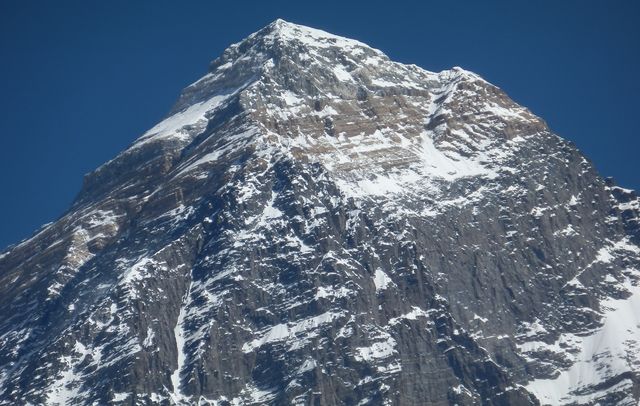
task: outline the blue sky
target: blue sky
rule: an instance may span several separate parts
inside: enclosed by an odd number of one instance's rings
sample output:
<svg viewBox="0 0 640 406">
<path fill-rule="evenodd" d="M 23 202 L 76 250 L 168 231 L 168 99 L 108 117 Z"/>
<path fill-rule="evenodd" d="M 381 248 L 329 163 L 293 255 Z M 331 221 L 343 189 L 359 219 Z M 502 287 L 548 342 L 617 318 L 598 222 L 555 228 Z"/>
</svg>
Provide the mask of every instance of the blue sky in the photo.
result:
<svg viewBox="0 0 640 406">
<path fill-rule="evenodd" d="M 3 0 L 0 7 L 0 248 L 29 236 L 37 227 L 62 215 L 80 189 L 83 175 L 117 154 L 167 113 L 181 89 L 205 73 L 208 63 L 228 46 L 279 17 L 360 40 L 385 52 L 393 59 L 436 71 L 456 66 L 474 71 L 505 90 L 511 97 L 545 119 L 558 134 L 574 142 L 595 164 L 603 176 L 613 176 L 621 186 L 640 189 L 640 142 L 636 122 L 640 109 L 640 1 L 610 1 L 406 1 L 234 2 L 196 1 L 63 1 Z"/>
</svg>

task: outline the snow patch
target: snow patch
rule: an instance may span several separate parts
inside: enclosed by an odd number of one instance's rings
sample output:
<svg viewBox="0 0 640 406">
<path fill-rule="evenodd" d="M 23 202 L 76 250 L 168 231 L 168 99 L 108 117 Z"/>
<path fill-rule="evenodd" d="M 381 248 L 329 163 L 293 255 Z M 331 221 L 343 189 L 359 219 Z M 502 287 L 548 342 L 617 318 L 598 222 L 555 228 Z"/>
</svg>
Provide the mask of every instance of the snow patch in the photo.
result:
<svg viewBox="0 0 640 406">
<path fill-rule="evenodd" d="M 378 292 L 386 289 L 390 286 L 395 286 L 394 282 L 391 279 L 382 269 L 378 268 L 375 272 L 374 277 L 374 283 L 376 288 L 376 292 Z"/>
<path fill-rule="evenodd" d="M 360 347 L 356 348 L 355 359 L 361 362 L 372 362 L 380 359 L 384 359 L 389 357 L 394 354 L 396 345 L 396 341 L 389 335 L 387 335 L 384 341 L 374 342 L 371 346 L 365 347 Z"/>
<path fill-rule="evenodd" d="M 531 382 L 525 387 L 544 404 L 556 405 L 571 402 L 587 403 L 595 401 L 614 389 L 597 391 L 593 393 L 580 395 L 576 393 L 588 393 L 586 389 L 602 383 L 627 371 L 637 371 L 640 367 L 640 286 L 634 286 L 628 278 L 623 286 L 632 294 L 629 298 L 620 300 L 611 298 L 601 301 L 600 305 L 603 310 L 603 326 L 589 336 L 581 337 L 569 334 L 563 335 L 557 343 L 551 345 L 539 342 L 531 342 L 518 346 L 525 352 L 542 348 L 566 354 L 567 347 L 579 349 L 572 366 L 566 370 L 560 371 L 557 377 L 552 379 L 538 379 Z"/>
</svg>

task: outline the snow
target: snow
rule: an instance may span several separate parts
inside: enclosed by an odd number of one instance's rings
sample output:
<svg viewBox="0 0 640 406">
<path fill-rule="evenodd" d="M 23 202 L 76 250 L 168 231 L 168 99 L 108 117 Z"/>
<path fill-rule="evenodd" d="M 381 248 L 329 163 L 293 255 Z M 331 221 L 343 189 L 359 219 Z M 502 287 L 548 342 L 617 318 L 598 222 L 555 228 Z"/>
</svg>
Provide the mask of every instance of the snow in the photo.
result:
<svg viewBox="0 0 640 406">
<path fill-rule="evenodd" d="M 334 320 L 340 317 L 343 313 L 327 312 L 320 315 L 290 323 L 281 323 L 270 328 L 265 331 L 262 336 L 244 344 L 242 348 L 243 352 L 249 353 L 257 349 L 266 344 L 292 339 L 296 339 L 293 345 L 303 345 L 305 340 L 304 337 L 296 337 L 300 335 L 310 337 L 317 335 L 317 332 L 314 332 L 318 327 L 324 324 L 330 323 Z"/>
<path fill-rule="evenodd" d="M 56 379 L 56 381 L 48 388 L 46 393 L 47 399 L 47 404 L 64 406 L 72 403 L 73 399 L 79 395 L 78 387 L 81 376 L 74 371 L 74 366 L 71 356 L 63 356 L 60 360 L 66 367 Z"/>
<path fill-rule="evenodd" d="M 328 105 L 325 105 L 322 110 L 318 112 L 314 112 L 314 115 L 316 115 L 320 117 L 326 117 L 335 115 L 339 114 L 332 106 Z"/>
<path fill-rule="evenodd" d="M 640 200 L 634 200 L 636 201 L 632 201 L 625 203 L 621 203 L 617 206 L 619 210 L 623 211 L 630 210 L 640 210 Z"/>
<path fill-rule="evenodd" d="M 615 242 L 608 240 L 606 245 L 598 250 L 594 260 L 583 269 L 573 278 L 564 285 L 572 285 L 580 288 L 582 285 L 579 279 L 583 272 L 590 268 L 597 263 L 610 263 L 614 261 L 617 255 L 621 254 L 621 250 L 627 253 L 631 253 L 636 255 L 640 255 L 640 247 L 632 243 L 628 237 L 625 237 Z"/>
<path fill-rule="evenodd" d="M 315 297 L 316 299 L 327 298 L 338 298 L 347 297 L 353 294 L 355 292 L 342 285 L 340 288 L 329 288 L 321 286 L 317 288 L 317 291 Z"/>
<path fill-rule="evenodd" d="M 524 331 L 520 336 L 527 337 L 533 337 L 541 334 L 545 334 L 548 332 L 539 319 L 535 319 L 533 323 L 526 322 L 522 323 L 521 327 Z"/>
<path fill-rule="evenodd" d="M 314 359 L 310 358 L 309 358 L 305 360 L 305 361 L 298 369 L 296 373 L 296 375 L 301 375 L 316 368 L 317 367 L 317 363 Z"/>
<path fill-rule="evenodd" d="M 165 119 L 146 132 L 138 139 L 134 145 L 138 147 L 148 142 L 168 138 L 175 138 L 181 140 L 187 139 L 188 135 L 183 129 L 184 127 L 197 124 L 207 120 L 205 114 L 220 106 L 235 94 L 235 91 L 230 93 L 214 96 L 207 100 L 190 106 L 184 110 L 173 115 Z"/>
<path fill-rule="evenodd" d="M 413 306 L 411 311 L 407 313 L 389 320 L 388 325 L 392 326 L 397 324 L 404 320 L 415 320 L 419 317 L 428 317 L 427 312 L 416 306 Z"/>
<path fill-rule="evenodd" d="M 374 282 L 377 292 L 387 289 L 390 286 L 396 286 L 391 279 L 382 269 L 378 268 L 375 272 L 374 277 Z"/>
<path fill-rule="evenodd" d="M 176 176 L 178 177 L 195 169 L 204 164 L 215 162 L 224 155 L 224 150 L 216 150 L 216 151 L 206 154 L 187 166 L 180 170 Z"/>
<path fill-rule="evenodd" d="M 570 368 L 561 371 L 555 379 L 539 379 L 531 382 L 525 387 L 533 393 L 545 404 L 557 405 L 571 401 L 593 402 L 608 391 L 603 390 L 587 395 L 574 394 L 588 387 L 592 387 L 628 371 L 637 371 L 640 367 L 640 286 L 634 286 L 628 278 L 623 286 L 632 294 L 628 299 L 608 299 L 601 301 L 600 305 L 603 310 L 603 326 L 587 337 L 565 334 L 556 344 L 550 345 L 543 343 L 528 343 L 519 347 L 526 352 L 541 347 L 557 352 L 565 352 L 567 347 L 579 349 L 579 353 L 574 356 L 574 363 Z"/>
<path fill-rule="evenodd" d="M 402 192 L 403 190 L 401 182 L 395 177 L 381 175 L 383 176 L 378 176 L 372 179 L 362 179 L 357 182 L 357 187 L 367 195 L 372 195 L 383 196 L 389 194 L 397 194 Z M 355 193 L 356 196 L 359 193 Z"/>
<path fill-rule="evenodd" d="M 570 223 L 569 225 L 568 225 L 564 228 L 560 230 L 555 231 L 553 234 L 555 236 L 565 236 L 565 237 L 578 235 L 578 233 L 573 227 Z"/>
<path fill-rule="evenodd" d="M 598 252 L 596 256 L 596 262 L 607 263 L 608 263 L 614 260 L 614 257 L 609 247 L 602 247 Z"/>
<path fill-rule="evenodd" d="M 283 93 L 282 97 L 285 102 L 288 106 L 294 106 L 302 104 L 305 100 L 299 97 L 294 93 L 288 90 L 287 90 Z"/>
<path fill-rule="evenodd" d="M 271 26 L 273 27 L 273 36 L 285 41 L 296 41 L 302 43 L 311 48 L 325 48 L 334 46 L 350 50 L 352 52 L 358 52 L 357 48 L 365 48 L 372 49 L 364 43 L 354 40 L 338 36 L 321 30 L 295 24 L 287 22 L 281 19 L 277 19 Z M 378 54 L 383 55 L 380 51 L 374 50 Z"/>
<path fill-rule="evenodd" d="M 485 323 L 489 321 L 489 319 L 487 318 L 482 317 L 475 313 L 474 312 L 473 320 L 478 320 L 483 323 Z"/>
<path fill-rule="evenodd" d="M 125 400 L 129 397 L 132 396 L 130 393 L 114 393 L 112 399 L 113 402 L 121 402 Z"/>
<path fill-rule="evenodd" d="M 568 203 L 569 206 L 574 207 L 572 206 L 577 206 L 579 203 L 579 199 L 574 195 L 572 195 Z"/>
<path fill-rule="evenodd" d="M 151 258 L 147 257 L 142 257 L 121 276 L 121 281 L 123 285 L 128 285 L 135 281 L 142 280 L 147 270 L 154 266 L 158 265 L 157 261 Z"/>
<path fill-rule="evenodd" d="M 499 175 L 488 166 L 487 162 L 497 163 L 495 156 L 502 158 L 516 151 L 506 146 L 494 149 L 485 146 L 481 148 L 489 148 L 491 154 L 481 149 L 469 156 L 463 156 L 453 150 L 443 150 L 435 145 L 432 132 L 423 132 L 418 136 L 407 138 L 395 132 L 383 129 L 368 135 L 352 136 L 344 139 L 329 137 L 316 140 L 320 145 L 329 144 L 325 153 L 317 157 L 333 175 L 334 180 L 345 195 L 355 199 L 413 193 L 412 191 L 429 189 L 436 193 L 440 189 L 437 182 L 453 182 L 461 179 L 475 177 L 495 178 Z M 395 166 L 393 159 L 412 163 L 405 166 Z"/>
<path fill-rule="evenodd" d="M 340 81 L 344 82 L 353 81 L 351 74 L 345 70 L 342 66 L 338 65 L 337 65 L 333 67 L 333 72 L 337 79 Z"/>
<path fill-rule="evenodd" d="M 84 362 L 87 356 L 91 357 L 92 363 L 99 365 L 101 361 L 101 351 L 88 349 L 85 345 L 78 341 L 76 341 L 73 347 L 71 354 L 60 356 L 59 361 L 63 368 L 60 372 L 49 385 L 45 392 L 48 405 L 58 405 L 62 406 L 70 404 L 76 403 L 75 399 L 81 395 L 80 388 L 83 381 L 83 374 L 81 370 L 81 366 Z"/>
<path fill-rule="evenodd" d="M 479 176 L 485 176 L 489 178 L 494 178 L 498 175 L 494 171 L 490 170 L 480 163 L 480 158 L 470 159 L 472 158 L 465 158 L 453 152 L 444 153 L 436 147 L 432 138 L 427 133 L 423 137 L 422 149 L 424 165 L 424 172 L 430 176 L 442 178 L 450 181 L 461 178 Z"/>
<path fill-rule="evenodd" d="M 177 172 L 175 177 L 180 177 L 190 173 L 204 165 L 214 163 L 218 161 L 226 155 L 239 148 L 250 138 L 256 135 L 257 132 L 255 128 L 250 128 L 243 131 L 232 132 L 228 134 L 223 135 L 220 140 L 220 146 L 213 151 L 197 157 L 195 160 L 188 161 L 183 165 L 177 168 Z"/>
<path fill-rule="evenodd" d="M 144 348 L 148 349 L 152 347 L 153 347 L 154 342 L 155 334 L 152 328 L 148 326 L 145 338 L 142 344 Z"/>
<path fill-rule="evenodd" d="M 172 400 L 177 404 L 183 401 L 186 401 L 190 398 L 182 392 L 181 373 L 186 363 L 185 340 L 185 329 L 184 325 L 187 303 L 190 299 L 190 295 L 193 283 L 191 282 L 184 296 L 176 324 L 174 328 L 174 333 L 177 356 L 177 364 L 176 368 L 172 374 L 171 379 L 173 391 L 171 395 Z"/>
<path fill-rule="evenodd" d="M 393 87 L 398 86 L 398 84 L 387 80 L 378 78 L 375 78 L 371 80 L 372 84 L 377 86 L 384 87 Z"/>
<path fill-rule="evenodd" d="M 251 226 L 251 228 L 240 233 L 237 237 L 236 246 L 242 245 L 242 241 L 245 240 L 259 238 L 259 235 L 254 232 L 254 230 L 262 228 L 269 228 L 272 221 L 280 218 L 285 214 L 274 205 L 278 195 L 272 192 L 269 200 L 259 215 L 249 217 L 245 219 L 245 224 Z M 304 250 L 303 242 L 300 240 L 301 249 Z M 241 194 L 241 199 L 245 198 Z"/>
<path fill-rule="evenodd" d="M 489 103 L 484 106 L 484 112 L 503 118 L 512 119 L 523 119 L 522 114 L 525 108 L 520 107 L 516 109 L 510 109 L 502 107 L 493 103 Z"/>
<path fill-rule="evenodd" d="M 356 348 L 356 352 L 355 357 L 357 361 L 372 362 L 381 359 L 387 358 L 394 354 L 396 345 L 396 341 L 389 335 L 387 335 L 384 341 L 375 342 L 371 345 L 367 347 L 360 347 Z"/>
</svg>

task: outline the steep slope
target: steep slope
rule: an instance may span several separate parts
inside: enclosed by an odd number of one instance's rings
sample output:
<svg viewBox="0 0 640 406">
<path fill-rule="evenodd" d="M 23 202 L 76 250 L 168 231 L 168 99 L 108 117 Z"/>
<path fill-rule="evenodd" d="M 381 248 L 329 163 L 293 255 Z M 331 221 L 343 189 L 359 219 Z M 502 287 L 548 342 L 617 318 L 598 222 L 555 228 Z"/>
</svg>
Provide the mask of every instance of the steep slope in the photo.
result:
<svg viewBox="0 0 640 406">
<path fill-rule="evenodd" d="M 637 195 L 602 179 L 574 146 L 553 134 L 544 122 L 478 76 L 458 68 L 437 73 L 390 61 L 384 54 L 359 42 L 279 20 L 229 48 L 211 64 L 208 74 L 185 89 L 167 118 L 139 138 L 131 147 L 87 176 L 77 200 L 65 215 L 0 256 L 0 404 L 375 404 L 430 405 L 591 404 L 636 405 L 640 396 L 640 279 L 640 205 Z"/>
</svg>

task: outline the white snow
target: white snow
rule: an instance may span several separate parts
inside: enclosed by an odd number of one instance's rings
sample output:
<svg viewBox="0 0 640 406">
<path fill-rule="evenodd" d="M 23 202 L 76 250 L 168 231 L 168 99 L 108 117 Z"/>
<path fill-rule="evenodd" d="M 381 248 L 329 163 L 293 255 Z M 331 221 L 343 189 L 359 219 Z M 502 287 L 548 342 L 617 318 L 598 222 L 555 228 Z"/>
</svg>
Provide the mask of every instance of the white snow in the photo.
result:
<svg viewBox="0 0 640 406">
<path fill-rule="evenodd" d="M 423 142 L 422 146 L 423 150 L 424 170 L 426 174 L 448 180 L 453 180 L 461 178 L 479 176 L 485 176 L 489 178 L 495 178 L 497 174 L 480 163 L 480 158 L 465 158 L 453 152 L 443 152 L 435 146 L 433 139 L 426 133 L 423 138 Z"/>
<path fill-rule="evenodd" d="M 383 341 L 375 342 L 367 347 L 360 347 L 356 348 L 356 352 L 355 357 L 357 361 L 371 362 L 380 359 L 384 359 L 394 354 L 395 350 L 396 342 L 390 335 L 386 335 L 385 340 Z"/>
<path fill-rule="evenodd" d="M 215 109 L 220 106 L 227 100 L 235 94 L 235 92 L 214 96 L 207 100 L 190 106 L 184 110 L 174 114 L 160 122 L 142 135 L 133 146 L 140 146 L 152 140 L 157 140 L 171 137 L 179 139 L 186 139 L 189 135 L 181 129 L 187 126 L 194 125 L 206 121 L 205 114 Z"/>
<path fill-rule="evenodd" d="M 59 360 L 67 366 L 57 377 L 53 384 L 49 386 L 46 393 L 47 399 L 47 404 L 54 405 L 64 406 L 72 403 L 73 399 L 78 396 L 79 392 L 78 387 L 81 376 L 74 371 L 75 364 L 74 363 L 71 356 L 64 356 Z"/>
<path fill-rule="evenodd" d="M 295 24 L 287 22 L 281 19 L 274 21 L 274 27 L 273 36 L 286 41 L 295 41 L 300 42 L 312 48 L 325 48 L 335 46 L 347 49 L 353 52 L 358 52 L 358 48 L 365 48 L 372 49 L 367 45 L 358 41 L 338 36 L 321 30 Z M 381 51 L 373 50 L 378 54 L 382 55 Z"/>
<path fill-rule="evenodd" d="M 548 332 L 546 328 L 542 324 L 541 320 L 537 319 L 532 323 L 525 322 L 521 324 L 521 328 L 525 331 L 520 336 L 527 337 L 533 337 L 540 334 L 544 334 Z"/>
<path fill-rule="evenodd" d="M 384 87 L 391 87 L 398 86 L 398 84 L 387 80 L 378 78 L 375 78 L 371 80 L 372 84 L 377 86 Z"/>
<path fill-rule="evenodd" d="M 195 169 L 204 164 L 215 162 L 220 159 L 223 155 L 225 151 L 220 149 L 213 152 L 206 154 L 182 169 L 175 175 L 178 177 Z"/>
<path fill-rule="evenodd" d="M 176 324 L 174 328 L 174 333 L 177 355 L 177 366 L 171 376 L 171 379 L 173 391 L 171 394 L 172 399 L 177 405 L 184 401 L 188 401 L 189 397 L 184 394 L 182 390 L 181 377 L 181 373 L 186 363 L 185 341 L 185 329 L 184 324 L 187 304 L 190 300 L 190 295 L 193 282 L 191 282 L 184 296 Z"/>
<path fill-rule="evenodd" d="M 83 374 L 80 366 L 85 360 L 88 355 L 95 366 L 101 364 L 101 354 L 100 350 L 93 350 L 88 348 L 80 342 L 76 340 L 72 352 L 68 355 L 60 356 L 59 361 L 63 367 L 61 371 L 48 386 L 45 392 L 48 405 L 57 405 L 64 406 L 70 404 L 76 403 L 75 399 L 81 395 L 80 388 L 83 381 Z"/>
<path fill-rule="evenodd" d="M 568 225 L 564 228 L 560 230 L 558 230 L 553 233 L 554 236 L 563 236 L 565 237 L 578 235 L 578 233 L 573 227 L 570 223 L 569 225 Z"/>
<path fill-rule="evenodd" d="M 378 268 L 375 272 L 374 277 L 374 282 L 377 292 L 387 289 L 390 286 L 396 286 L 391 279 L 382 269 Z"/>
<path fill-rule="evenodd" d="M 483 317 L 479 316 L 478 314 L 474 313 L 473 321 L 474 320 L 478 320 L 483 323 L 485 323 L 490 319 Z"/>
<path fill-rule="evenodd" d="M 283 93 L 282 97 L 285 102 L 288 106 L 294 106 L 302 104 L 305 100 L 299 97 L 294 93 L 288 90 L 287 90 Z"/>
<path fill-rule="evenodd" d="M 317 291 L 315 297 L 316 299 L 325 298 L 338 298 L 347 297 L 354 293 L 352 290 L 342 285 L 339 289 L 333 288 L 329 288 L 321 286 L 316 289 Z"/>
<path fill-rule="evenodd" d="M 337 79 L 344 82 L 353 81 L 351 74 L 344 69 L 341 65 L 337 65 L 333 67 L 333 72 Z"/>
<path fill-rule="evenodd" d="M 129 393 L 114 393 L 112 399 L 113 402 L 121 402 L 125 400 L 132 395 Z"/>
<path fill-rule="evenodd" d="M 334 320 L 340 317 L 342 313 L 327 312 L 320 315 L 290 323 L 282 323 L 274 326 L 268 329 L 258 338 L 244 344 L 242 348 L 243 352 L 248 353 L 253 351 L 265 344 L 287 340 L 295 338 L 297 342 L 292 343 L 295 345 L 302 345 L 305 340 L 305 335 L 308 337 L 317 335 L 316 329 L 320 326 L 324 324 L 330 323 Z"/>
<path fill-rule="evenodd" d="M 305 361 L 298 369 L 296 373 L 296 375 L 300 375 L 312 370 L 316 368 L 317 367 L 317 363 L 314 359 L 310 358 L 309 358 L 305 360 Z"/>
<path fill-rule="evenodd" d="M 235 132 L 231 132 L 222 136 L 221 137 L 218 148 L 213 151 L 198 157 L 192 158 L 176 169 L 175 177 L 179 177 L 190 173 L 204 165 L 214 163 L 218 161 L 226 155 L 242 147 L 247 141 L 249 139 L 257 134 L 257 130 L 254 128 L 250 128 Z"/>
<path fill-rule="evenodd" d="M 390 319 L 388 323 L 390 325 L 395 325 L 399 323 L 404 319 L 411 320 L 415 320 L 419 317 L 426 317 L 428 316 L 427 312 L 416 306 L 413 306 L 411 311 L 400 316 Z"/>
<path fill-rule="evenodd" d="M 573 366 L 560 372 L 556 378 L 535 380 L 526 385 L 527 389 L 533 393 L 545 404 L 557 405 L 571 401 L 586 402 L 595 401 L 607 391 L 597 391 L 589 395 L 577 395 L 573 392 L 604 382 L 627 371 L 637 371 L 640 367 L 640 286 L 635 286 L 627 279 L 624 286 L 631 294 L 630 298 L 618 300 L 610 298 L 602 301 L 600 305 L 604 311 L 604 325 L 590 336 L 582 337 L 569 334 L 564 335 L 556 344 L 550 345 L 543 343 L 527 343 L 520 347 L 525 352 L 541 347 L 557 352 L 565 353 L 567 348 L 579 349 L 579 353 L 575 356 Z"/>
<path fill-rule="evenodd" d="M 154 343 L 155 334 L 152 328 L 149 326 L 146 333 L 145 338 L 142 344 L 144 348 L 148 349 L 152 347 Z"/>
</svg>

